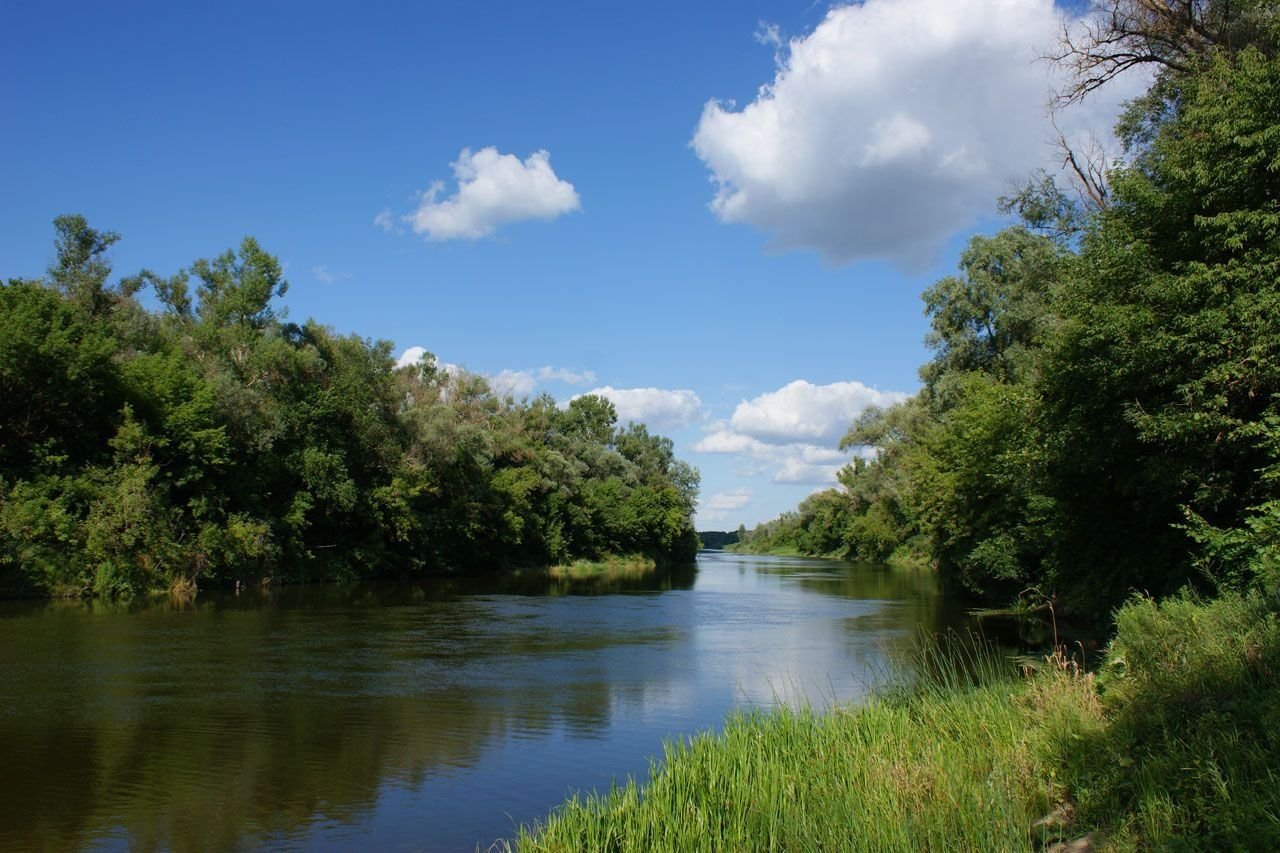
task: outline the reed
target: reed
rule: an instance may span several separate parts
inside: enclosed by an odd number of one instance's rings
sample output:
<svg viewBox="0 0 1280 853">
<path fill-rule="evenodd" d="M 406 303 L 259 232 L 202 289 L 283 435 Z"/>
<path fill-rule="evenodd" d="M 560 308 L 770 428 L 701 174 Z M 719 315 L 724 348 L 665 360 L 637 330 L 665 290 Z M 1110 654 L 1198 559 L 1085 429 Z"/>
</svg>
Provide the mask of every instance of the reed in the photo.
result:
<svg viewBox="0 0 1280 853">
<path fill-rule="evenodd" d="M 653 574 L 657 567 L 653 559 L 640 555 L 607 556 L 597 560 L 580 559 L 568 564 L 554 565 L 547 569 L 548 577 L 556 581 L 606 581 L 639 579 Z"/>
<path fill-rule="evenodd" d="M 807 707 L 735 714 L 720 733 L 709 732 L 670 743 L 644 787 L 633 780 L 606 793 L 574 797 L 542 823 L 522 830 L 514 845 L 519 850 L 831 850 L 1021 849 L 1049 839 L 1033 825 L 1063 796 L 1052 771 L 1047 733 L 1036 723 L 1053 704 L 1052 718 L 1082 731 L 1096 723 L 1076 710 L 1089 705 L 1080 694 L 1091 689 L 1085 678 L 1059 675 L 1055 689 L 1030 696 L 992 648 L 953 640 L 920 648 L 918 674 L 910 685 L 898 684 L 860 706 L 819 712 Z"/>
</svg>

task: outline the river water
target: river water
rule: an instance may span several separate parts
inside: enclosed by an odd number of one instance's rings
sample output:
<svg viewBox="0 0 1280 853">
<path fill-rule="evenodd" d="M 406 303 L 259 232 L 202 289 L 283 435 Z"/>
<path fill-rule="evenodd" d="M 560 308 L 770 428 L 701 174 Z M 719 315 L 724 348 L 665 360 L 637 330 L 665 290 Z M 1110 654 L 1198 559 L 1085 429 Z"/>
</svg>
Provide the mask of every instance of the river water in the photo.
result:
<svg viewBox="0 0 1280 853">
<path fill-rule="evenodd" d="M 0 849 L 477 849 L 543 815 L 572 791 L 602 789 L 630 774 L 643 776 L 666 738 L 719 726 L 731 709 L 805 699 L 818 704 L 855 700 L 898 664 L 899 653 L 921 629 L 934 632 L 962 624 L 964 616 L 941 598 L 928 574 L 866 565 L 703 552 L 696 565 L 662 581 L 570 590 L 543 582 L 453 581 L 300 588 L 198 597 L 194 602 L 0 602 Z"/>
</svg>

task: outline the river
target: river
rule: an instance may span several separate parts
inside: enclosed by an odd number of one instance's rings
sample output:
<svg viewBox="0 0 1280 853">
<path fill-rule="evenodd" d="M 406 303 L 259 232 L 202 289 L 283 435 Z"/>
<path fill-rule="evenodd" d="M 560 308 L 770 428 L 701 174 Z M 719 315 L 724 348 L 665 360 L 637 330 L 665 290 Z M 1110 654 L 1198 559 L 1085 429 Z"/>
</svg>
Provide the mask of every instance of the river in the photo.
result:
<svg viewBox="0 0 1280 853">
<path fill-rule="evenodd" d="M 927 573 L 835 562 L 703 552 L 696 565 L 659 582 L 567 590 L 541 582 L 477 580 L 309 587 L 201 596 L 190 602 L 0 602 L 0 849 L 250 848 L 475 850 L 543 815 L 572 791 L 604 788 L 630 774 L 644 775 L 664 739 L 719 726 L 731 709 L 807 699 L 818 704 L 855 700 L 887 673 L 918 630 L 936 631 L 963 623 L 964 614 L 942 600 Z"/>
</svg>

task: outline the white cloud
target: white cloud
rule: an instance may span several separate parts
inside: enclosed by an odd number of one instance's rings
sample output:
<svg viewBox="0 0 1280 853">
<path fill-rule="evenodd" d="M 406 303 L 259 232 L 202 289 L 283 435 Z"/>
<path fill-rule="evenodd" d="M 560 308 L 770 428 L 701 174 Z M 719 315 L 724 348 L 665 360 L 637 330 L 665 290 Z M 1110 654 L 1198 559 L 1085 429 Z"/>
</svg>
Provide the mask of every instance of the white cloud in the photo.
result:
<svg viewBox="0 0 1280 853">
<path fill-rule="evenodd" d="M 389 233 L 396 232 L 400 230 L 395 221 L 392 212 L 389 208 L 385 208 L 373 218 L 373 224 L 377 227 Z"/>
<path fill-rule="evenodd" d="M 834 486 L 837 473 L 857 452 L 839 450 L 837 444 L 855 418 L 869 406 L 887 407 L 907 398 L 903 392 L 883 392 L 856 382 L 838 382 L 825 385 L 815 385 L 804 380 L 797 380 L 779 389 L 739 403 L 730 419 L 710 424 L 706 435 L 692 446 L 694 452 L 737 456 L 746 464 L 741 475 L 754 476 L 771 471 L 772 483 Z"/>
<path fill-rule="evenodd" d="M 761 454 L 767 452 L 767 446 L 755 439 L 735 432 L 725 427 L 715 429 L 692 446 L 693 452 L 724 454 Z"/>
<path fill-rule="evenodd" d="M 609 386 L 594 389 L 587 393 L 604 397 L 613 402 L 618 414 L 619 422 L 624 424 L 630 421 L 642 423 L 655 430 L 665 430 L 678 429 L 689 425 L 700 417 L 702 405 L 700 398 L 692 391 L 687 389 L 673 390 L 649 388 L 617 389 Z"/>
<path fill-rule="evenodd" d="M 776 48 L 780 48 L 783 43 L 780 33 L 780 29 L 778 25 L 761 20 L 757 22 L 757 27 L 753 34 L 754 40 L 759 44 Z"/>
<path fill-rule="evenodd" d="M 595 381 L 595 374 L 590 370 L 577 371 L 566 368 L 548 365 L 542 367 L 523 370 L 505 369 L 493 374 L 479 374 L 487 380 L 495 393 L 519 398 L 530 396 L 539 384 L 551 382 L 580 385 Z M 396 363 L 397 368 L 415 364 L 429 351 L 423 346 L 412 346 L 403 351 Z M 462 372 L 463 368 L 455 364 L 437 361 L 438 368 L 450 374 Z"/>
<path fill-rule="evenodd" d="M 718 187 L 710 208 L 723 222 L 748 224 L 771 235 L 773 248 L 812 248 L 834 262 L 883 257 L 914 267 L 929 263 L 949 237 L 992 208 L 995 197 L 1036 168 L 1055 164 L 1045 110 L 1055 71 L 1037 55 L 1053 43 L 1061 25 L 1061 13 L 1051 0 L 869 0 L 834 8 L 810 35 L 790 40 L 773 78 L 744 109 L 717 100 L 707 103 L 691 143 Z M 1120 102 L 1136 94 L 1144 82 L 1137 75 L 1106 88 L 1085 108 L 1062 117 L 1063 128 L 1073 140 L 1087 131 L 1106 138 Z M 769 43 L 778 33 L 763 26 L 755 38 Z"/>
<path fill-rule="evenodd" d="M 327 266 L 318 266 L 312 268 L 312 274 L 318 280 L 326 284 L 331 284 L 341 280 L 350 279 L 352 274 L 344 272 L 337 272 L 329 270 Z"/>
<path fill-rule="evenodd" d="M 705 501 L 705 509 L 712 511 L 726 511 L 742 509 L 751 501 L 752 491 L 747 488 L 740 488 L 728 492 L 716 493 Z"/>
<path fill-rule="evenodd" d="M 576 371 L 565 368 L 556 368 L 549 365 L 536 369 L 536 378 L 543 382 L 560 382 L 572 385 L 592 383 L 596 380 L 596 374 L 590 370 Z"/>
<path fill-rule="evenodd" d="M 435 241 L 455 239 L 476 239 L 487 236 L 503 225 L 528 220 L 548 221 L 581 208 L 580 199 L 572 184 L 557 177 L 549 162 L 549 152 L 538 150 L 523 161 L 511 154 L 501 154 L 492 146 L 474 152 L 464 148 L 452 166 L 458 189 L 452 196 L 440 199 L 445 184 L 437 180 L 424 194 L 417 210 L 405 218 L 415 232 Z M 380 213 L 375 223 L 383 218 Z"/>
<path fill-rule="evenodd" d="M 417 364 L 428 351 L 424 347 L 418 346 L 406 348 L 397 360 L 396 367 L 400 368 Z"/>
<path fill-rule="evenodd" d="M 750 503 L 752 496 L 752 490 L 744 487 L 726 492 L 717 493 L 706 499 L 699 501 L 697 512 L 697 523 L 699 527 L 712 523 L 726 520 L 732 513 L 744 508 Z"/>
<path fill-rule="evenodd" d="M 826 385 L 815 385 L 804 380 L 796 380 L 776 391 L 739 403 L 729 421 L 734 432 L 773 444 L 784 444 L 798 442 L 835 445 L 845 433 L 853 420 L 869 406 L 886 407 L 907 398 L 902 392 L 882 392 L 857 382 L 838 382 Z"/>
<path fill-rule="evenodd" d="M 430 352 L 425 348 L 418 345 L 405 349 L 396 361 L 396 368 L 417 365 L 424 355 Z M 464 372 L 464 368 L 454 363 L 440 361 L 436 359 L 436 369 L 452 376 Z"/>
<path fill-rule="evenodd" d="M 517 398 L 528 396 L 537 385 L 537 378 L 530 372 L 505 369 L 489 377 L 490 385 L 495 392 L 501 395 L 507 395 Z"/>
<path fill-rule="evenodd" d="M 783 460 L 781 467 L 775 472 L 772 478 L 772 482 L 780 484 L 800 484 L 820 486 L 830 486 L 836 483 L 836 475 L 844 463 L 823 465 L 806 463 L 800 456 L 789 456 Z"/>
</svg>

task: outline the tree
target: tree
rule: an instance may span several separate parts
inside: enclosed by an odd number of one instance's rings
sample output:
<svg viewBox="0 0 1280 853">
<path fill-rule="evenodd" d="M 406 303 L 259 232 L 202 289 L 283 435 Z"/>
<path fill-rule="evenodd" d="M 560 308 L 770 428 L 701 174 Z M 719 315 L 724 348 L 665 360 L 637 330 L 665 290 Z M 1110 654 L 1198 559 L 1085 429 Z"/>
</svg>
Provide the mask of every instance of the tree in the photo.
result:
<svg viewBox="0 0 1280 853">
<path fill-rule="evenodd" d="M 1162 93 L 1162 84 L 1197 72 L 1216 54 L 1233 55 L 1251 46 L 1273 56 L 1280 39 L 1273 3 L 1264 0 L 1097 0 L 1077 25 L 1066 21 L 1057 48 L 1046 57 L 1068 72 L 1068 82 L 1057 98 L 1063 104 L 1079 101 L 1130 69 L 1146 66 L 1155 68 L 1158 81 L 1152 92 Z"/>
<path fill-rule="evenodd" d="M 973 237 L 959 259 L 962 276 L 944 278 L 926 290 L 923 296 L 932 327 L 925 341 L 935 354 L 921 370 L 922 378 L 933 388 L 947 375 L 972 371 L 987 373 L 1007 382 L 1024 378 L 1047 317 L 1046 300 L 1064 265 L 1064 251 L 1054 240 L 1015 225 L 991 237 Z"/>
</svg>

